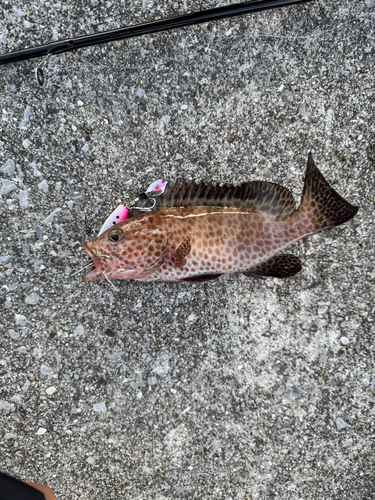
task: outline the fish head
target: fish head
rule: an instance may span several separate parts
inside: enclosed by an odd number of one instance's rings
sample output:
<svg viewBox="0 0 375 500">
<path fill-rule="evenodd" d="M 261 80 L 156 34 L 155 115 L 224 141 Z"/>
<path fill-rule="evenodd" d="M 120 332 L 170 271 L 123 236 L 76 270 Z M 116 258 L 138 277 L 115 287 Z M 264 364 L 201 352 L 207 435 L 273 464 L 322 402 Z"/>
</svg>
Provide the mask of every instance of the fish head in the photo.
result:
<svg viewBox="0 0 375 500">
<path fill-rule="evenodd" d="M 168 244 L 169 234 L 165 231 L 158 229 L 149 228 L 130 221 L 115 225 L 93 240 L 84 244 L 83 248 L 93 261 L 92 269 L 82 277 L 83 281 L 89 281 L 100 280 L 108 278 L 113 279 L 137 279 L 145 277 L 154 271 L 162 264 Z"/>
</svg>

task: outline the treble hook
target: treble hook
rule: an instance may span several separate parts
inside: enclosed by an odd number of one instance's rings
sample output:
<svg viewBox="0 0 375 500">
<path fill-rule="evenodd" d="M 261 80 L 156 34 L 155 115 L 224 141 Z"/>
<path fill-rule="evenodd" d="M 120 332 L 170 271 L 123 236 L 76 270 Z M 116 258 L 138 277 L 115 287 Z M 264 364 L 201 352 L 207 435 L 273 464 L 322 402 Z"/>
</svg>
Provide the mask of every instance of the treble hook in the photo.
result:
<svg viewBox="0 0 375 500">
<path fill-rule="evenodd" d="M 153 201 L 153 205 L 149 207 L 138 207 L 133 205 L 139 201 L 139 198 L 137 198 L 137 199 L 133 201 L 131 205 L 130 205 L 132 209 L 137 210 L 144 212 L 152 211 L 154 208 L 156 204 L 156 199 L 154 198 L 146 198 Z"/>
</svg>

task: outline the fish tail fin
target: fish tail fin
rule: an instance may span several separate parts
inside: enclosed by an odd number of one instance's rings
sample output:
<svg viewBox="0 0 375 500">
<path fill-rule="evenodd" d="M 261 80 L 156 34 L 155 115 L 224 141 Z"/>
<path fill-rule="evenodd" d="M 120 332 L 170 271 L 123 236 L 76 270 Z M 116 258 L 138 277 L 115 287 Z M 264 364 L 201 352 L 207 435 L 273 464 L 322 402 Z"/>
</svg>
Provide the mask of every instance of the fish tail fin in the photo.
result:
<svg viewBox="0 0 375 500">
<path fill-rule="evenodd" d="M 342 224 L 354 217 L 358 210 L 358 207 L 352 205 L 339 195 L 328 183 L 316 166 L 311 153 L 309 153 L 306 172 L 303 192 L 300 206 L 297 211 L 308 218 L 311 231 L 310 234 L 315 233 L 327 228 L 331 228 Z"/>
</svg>

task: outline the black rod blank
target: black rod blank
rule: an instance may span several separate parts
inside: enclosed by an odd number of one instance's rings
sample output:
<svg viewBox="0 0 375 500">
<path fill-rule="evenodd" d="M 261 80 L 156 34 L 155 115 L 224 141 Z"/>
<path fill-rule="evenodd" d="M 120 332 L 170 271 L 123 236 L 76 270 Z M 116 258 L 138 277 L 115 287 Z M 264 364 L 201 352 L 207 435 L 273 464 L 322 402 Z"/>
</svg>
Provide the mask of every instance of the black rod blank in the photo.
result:
<svg viewBox="0 0 375 500">
<path fill-rule="evenodd" d="M 49 44 L 24 49 L 0 55 L 0 65 L 2 65 L 33 58 L 46 56 L 50 54 L 58 54 L 98 44 L 135 37 L 167 30 L 181 28 L 186 26 L 204 23 L 240 15 L 248 14 L 287 6 L 297 4 L 306 3 L 313 0 L 262 0 L 256 1 L 252 1 L 210 9 L 162 20 L 154 21 L 89 35 L 53 42 Z"/>
</svg>

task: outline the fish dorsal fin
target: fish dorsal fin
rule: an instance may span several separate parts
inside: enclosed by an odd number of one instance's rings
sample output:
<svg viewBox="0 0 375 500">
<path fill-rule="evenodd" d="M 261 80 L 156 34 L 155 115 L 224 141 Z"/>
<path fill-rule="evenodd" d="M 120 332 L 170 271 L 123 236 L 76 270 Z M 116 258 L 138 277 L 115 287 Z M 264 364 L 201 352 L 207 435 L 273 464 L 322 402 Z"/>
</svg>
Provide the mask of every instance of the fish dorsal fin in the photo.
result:
<svg viewBox="0 0 375 500">
<path fill-rule="evenodd" d="M 185 181 L 178 179 L 173 186 L 168 185 L 165 191 L 159 198 L 159 208 L 174 208 L 204 206 L 234 208 L 243 209 L 251 211 L 259 211 L 268 213 L 272 215 L 288 215 L 295 210 L 295 202 L 291 193 L 288 189 L 278 184 L 262 181 L 256 181 L 246 182 L 238 186 L 228 185 L 221 186 L 202 181 L 198 183 L 194 182 L 189 184 Z"/>
</svg>

